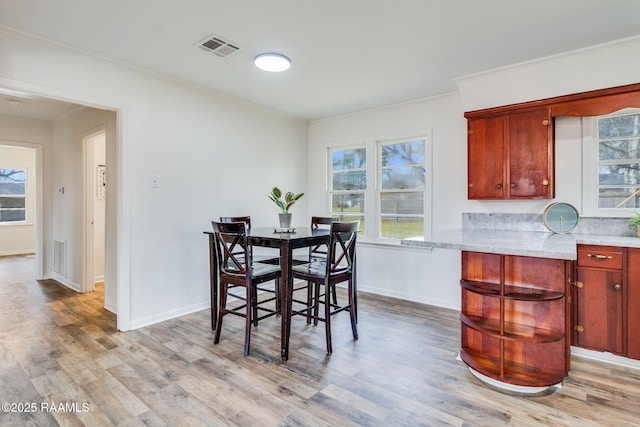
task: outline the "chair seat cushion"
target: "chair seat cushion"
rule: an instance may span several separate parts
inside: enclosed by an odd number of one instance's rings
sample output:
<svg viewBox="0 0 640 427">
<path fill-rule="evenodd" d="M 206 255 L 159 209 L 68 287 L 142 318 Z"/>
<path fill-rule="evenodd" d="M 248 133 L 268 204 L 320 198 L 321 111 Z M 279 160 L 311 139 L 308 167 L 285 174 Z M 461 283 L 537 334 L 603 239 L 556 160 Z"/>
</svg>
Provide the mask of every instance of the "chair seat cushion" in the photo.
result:
<svg viewBox="0 0 640 427">
<path fill-rule="evenodd" d="M 252 277 L 262 276 L 274 273 L 280 271 L 280 266 L 278 265 L 265 264 L 258 262 L 254 262 L 251 267 L 252 269 Z M 244 276 L 233 262 L 229 261 L 227 264 L 226 274 L 237 274 L 240 276 Z"/>
<path fill-rule="evenodd" d="M 280 258 L 278 257 L 269 256 L 261 255 L 260 256 L 254 255 L 253 258 L 254 263 L 262 263 L 275 265 L 279 265 L 280 263 Z"/>
<path fill-rule="evenodd" d="M 262 276 L 274 273 L 280 271 L 280 265 L 275 265 L 265 264 L 257 262 L 254 262 L 252 266 L 252 277 Z"/>
</svg>

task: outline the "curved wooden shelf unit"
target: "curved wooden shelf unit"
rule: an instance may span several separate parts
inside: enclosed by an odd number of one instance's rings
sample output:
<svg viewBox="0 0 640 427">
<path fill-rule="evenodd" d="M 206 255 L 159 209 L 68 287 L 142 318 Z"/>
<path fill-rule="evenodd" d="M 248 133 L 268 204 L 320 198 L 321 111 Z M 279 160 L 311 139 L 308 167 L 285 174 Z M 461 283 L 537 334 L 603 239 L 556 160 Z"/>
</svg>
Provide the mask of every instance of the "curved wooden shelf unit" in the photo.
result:
<svg viewBox="0 0 640 427">
<path fill-rule="evenodd" d="M 510 340 L 519 342 L 550 343 L 560 341 L 565 337 L 565 333 L 561 331 L 554 331 L 546 330 L 534 327 L 505 322 L 502 327 L 502 332 L 500 321 L 496 319 L 491 319 L 468 315 L 461 313 L 460 318 L 461 322 L 466 326 L 484 334 L 505 340 Z"/>
<path fill-rule="evenodd" d="M 522 301 L 550 301 L 559 299 L 564 297 L 564 292 L 544 290 L 544 289 L 522 287 L 508 286 L 504 286 L 504 294 L 501 294 L 499 284 L 461 279 L 460 282 L 461 287 L 475 293 L 483 295 L 495 297 L 503 299 L 510 299 Z"/>
<path fill-rule="evenodd" d="M 534 367 L 508 361 L 503 361 L 504 365 L 501 370 L 501 361 L 497 358 L 493 357 L 466 349 L 460 349 L 460 358 L 471 368 L 491 378 L 495 378 L 507 383 L 521 386 L 540 387 L 556 385 L 563 381 L 565 374 L 564 372 L 550 372 Z"/>
<path fill-rule="evenodd" d="M 461 358 L 474 372 L 482 375 L 480 379 L 513 386 L 532 387 L 546 387 L 560 383 L 569 371 L 568 308 L 567 291 L 572 275 L 572 262 L 564 260 L 462 251 L 461 301 Z"/>
</svg>

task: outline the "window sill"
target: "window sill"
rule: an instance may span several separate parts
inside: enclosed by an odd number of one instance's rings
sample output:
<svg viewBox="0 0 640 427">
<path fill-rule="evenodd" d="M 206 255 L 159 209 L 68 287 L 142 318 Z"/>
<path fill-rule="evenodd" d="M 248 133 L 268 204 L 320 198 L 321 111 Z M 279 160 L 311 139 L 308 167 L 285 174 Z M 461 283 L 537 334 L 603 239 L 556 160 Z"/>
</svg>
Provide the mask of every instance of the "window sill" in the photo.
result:
<svg viewBox="0 0 640 427">
<path fill-rule="evenodd" d="M 0 227 L 25 227 L 32 226 L 35 225 L 31 222 L 0 222 Z"/>
<path fill-rule="evenodd" d="M 401 245 L 400 241 L 394 242 L 385 242 L 366 240 L 358 240 L 357 244 L 358 246 L 374 248 L 383 249 L 396 250 L 416 252 L 433 252 L 434 247 L 420 247 L 405 245 Z"/>
</svg>

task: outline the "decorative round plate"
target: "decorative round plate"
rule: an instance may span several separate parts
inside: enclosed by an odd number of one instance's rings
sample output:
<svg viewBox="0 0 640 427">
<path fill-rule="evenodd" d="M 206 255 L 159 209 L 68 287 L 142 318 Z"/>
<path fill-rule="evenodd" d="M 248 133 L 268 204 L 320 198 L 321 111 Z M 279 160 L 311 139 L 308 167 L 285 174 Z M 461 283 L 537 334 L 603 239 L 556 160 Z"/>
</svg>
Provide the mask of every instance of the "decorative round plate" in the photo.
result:
<svg viewBox="0 0 640 427">
<path fill-rule="evenodd" d="M 546 227 L 551 231 L 555 233 L 568 233 L 576 227 L 579 221 L 579 214 L 576 208 L 567 203 L 551 203 L 545 210 L 543 214 L 543 220 Z"/>
</svg>

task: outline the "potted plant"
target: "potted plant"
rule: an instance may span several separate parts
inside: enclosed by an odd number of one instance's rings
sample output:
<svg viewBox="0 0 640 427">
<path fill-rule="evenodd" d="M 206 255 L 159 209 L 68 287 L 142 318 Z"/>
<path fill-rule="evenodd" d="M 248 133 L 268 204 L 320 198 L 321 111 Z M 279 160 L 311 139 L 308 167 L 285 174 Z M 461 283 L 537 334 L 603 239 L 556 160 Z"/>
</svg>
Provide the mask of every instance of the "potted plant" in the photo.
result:
<svg viewBox="0 0 640 427">
<path fill-rule="evenodd" d="M 640 212 L 635 211 L 633 216 L 629 219 L 629 223 L 631 226 L 636 228 L 636 233 L 637 237 L 640 237 Z"/>
<path fill-rule="evenodd" d="M 277 187 L 273 187 L 272 191 L 269 197 L 281 210 L 281 213 L 279 215 L 279 219 L 280 227 L 284 229 L 286 228 L 290 228 L 291 224 L 291 215 L 289 212 L 290 207 L 294 205 L 305 193 L 294 194 L 293 192 L 287 192 L 284 196 L 284 200 L 282 191 Z"/>
</svg>

